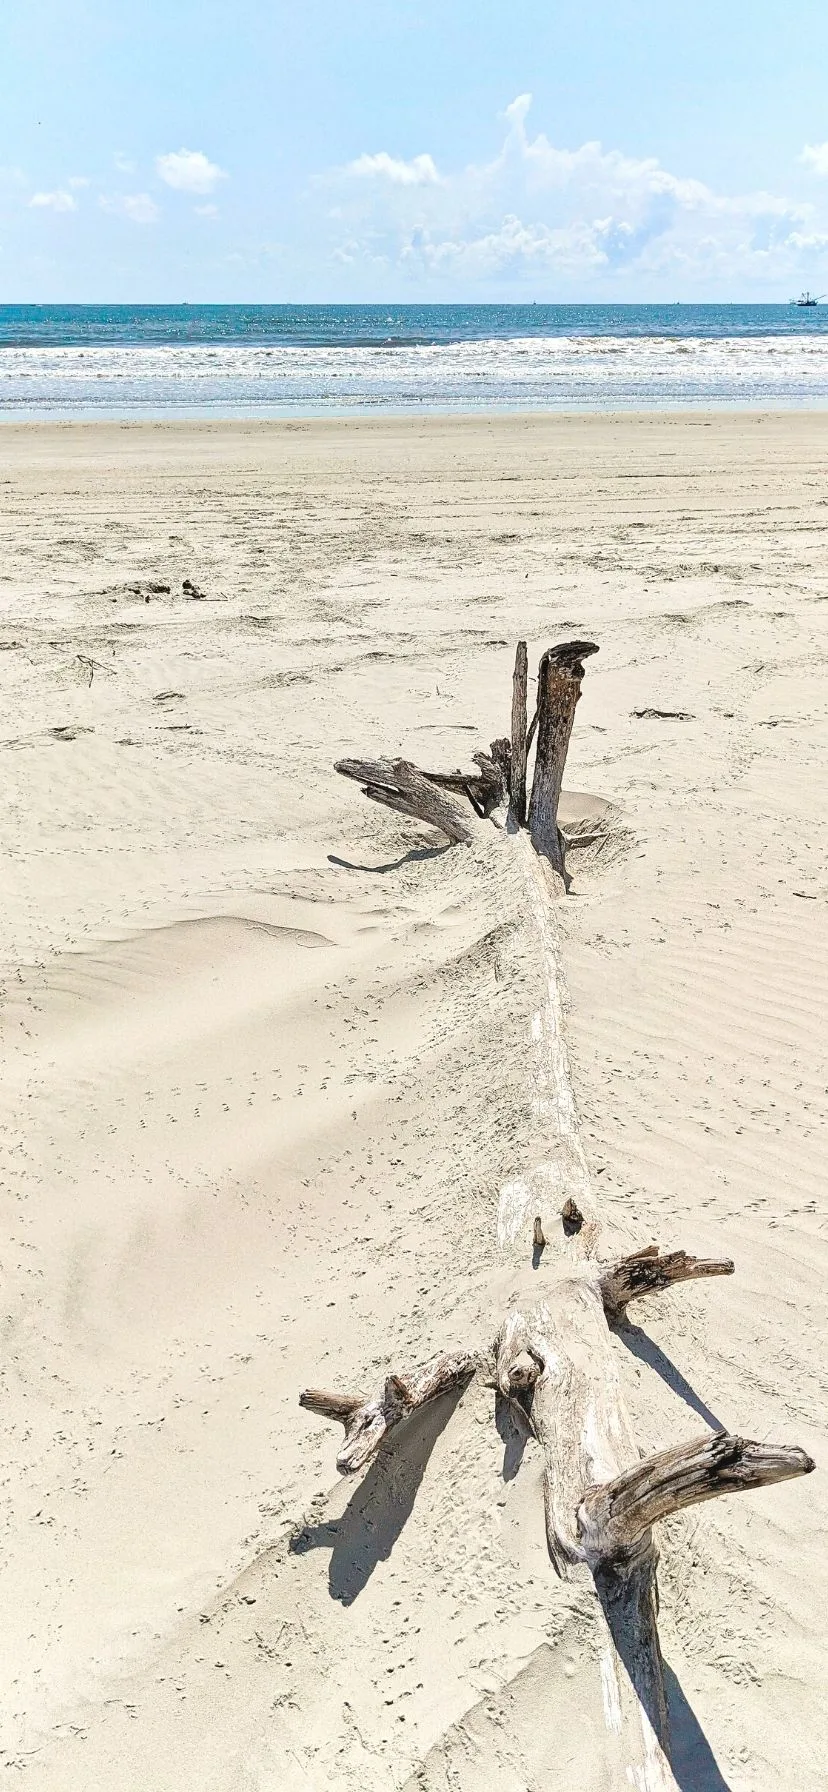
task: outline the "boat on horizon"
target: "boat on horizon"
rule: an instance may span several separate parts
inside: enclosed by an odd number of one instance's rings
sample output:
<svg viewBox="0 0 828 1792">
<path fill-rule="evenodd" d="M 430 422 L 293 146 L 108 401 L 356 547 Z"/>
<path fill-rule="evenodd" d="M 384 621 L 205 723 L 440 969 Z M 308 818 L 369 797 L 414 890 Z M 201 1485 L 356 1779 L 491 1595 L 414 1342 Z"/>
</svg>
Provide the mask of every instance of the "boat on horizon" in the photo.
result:
<svg viewBox="0 0 828 1792">
<path fill-rule="evenodd" d="M 812 308 L 817 306 L 818 304 L 826 295 L 813 295 L 807 290 L 802 293 L 798 299 L 793 299 L 789 302 L 801 308 Z"/>
</svg>

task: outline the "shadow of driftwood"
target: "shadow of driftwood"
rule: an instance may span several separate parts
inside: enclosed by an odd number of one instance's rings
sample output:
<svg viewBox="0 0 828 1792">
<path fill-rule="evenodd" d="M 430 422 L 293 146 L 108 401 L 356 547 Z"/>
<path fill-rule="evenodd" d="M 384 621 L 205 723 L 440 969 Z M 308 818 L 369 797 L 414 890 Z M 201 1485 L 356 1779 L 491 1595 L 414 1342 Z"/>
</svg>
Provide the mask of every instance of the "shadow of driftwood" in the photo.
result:
<svg viewBox="0 0 828 1792">
<path fill-rule="evenodd" d="M 433 1448 L 456 1407 L 464 1389 L 459 1389 L 425 1405 L 392 1434 L 360 1482 L 340 1519 L 304 1527 L 290 1539 L 290 1552 L 300 1554 L 316 1548 L 328 1548 L 331 1552 L 328 1574 L 330 1596 L 348 1607 L 364 1589 L 378 1564 L 388 1559 L 410 1515 Z"/>
<path fill-rule="evenodd" d="M 498 1433 L 504 1445 L 504 1454 L 501 1473 L 504 1481 L 508 1482 L 515 1478 L 521 1465 L 527 1440 L 531 1434 L 527 1424 L 522 1423 L 512 1403 L 497 1392 L 495 1400 L 495 1420 Z"/>
<path fill-rule="evenodd" d="M 721 1772 L 705 1735 L 672 1669 L 664 1663 L 664 1676 L 669 1712 L 672 1743 L 672 1761 L 674 1776 L 682 1792 L 729 1792 L 728 1785 Z"/>
<path fill-rule="evenodd" d="M 649 1569 L 644 1568 L 637 1596 L 635 1586 L 636 1570 L 623 1585 L 614 1574 L 597 1571 L 594 1576 L 595 1589 L 619 1657 L 656 1735 L 660 1735 L 662 1727 L 658 1685 L 652 1671 L 652 1655 L 641 1647 L 636 1624 L 629 1621 L 637 1598 L 648 1599 Z M 673 1776 L 682 1792 L 729 1792 L 709 1744 L 673 1670 L 664 1663 L 664 1686 L 668 1708 Z"/>
<path fill-rule="evenodd" d="M 617 1335 L 634 1356 L 654 1370 L 672 1391 L 685 1401 L 691 1409 L 717 1432 L 727 1428 L 696 1393 L 692 1386 L 672 1361 L 652 1339 L 638 1327 L 628 1323 L 614 1328 Z"/>
<path fill-rule="evenodd" d="M 441 857 L 451 849 L 452 843 L 448 841 L 441 845 L 410 850 L 395 861 L 371 865 L 361 864 L 349 861 L 333 853 L 327 855 L 328 862 L 337 867 L 363 872 L 383 874 L 397 870 L 408 864 L 424 861 Z"/>
</svg>

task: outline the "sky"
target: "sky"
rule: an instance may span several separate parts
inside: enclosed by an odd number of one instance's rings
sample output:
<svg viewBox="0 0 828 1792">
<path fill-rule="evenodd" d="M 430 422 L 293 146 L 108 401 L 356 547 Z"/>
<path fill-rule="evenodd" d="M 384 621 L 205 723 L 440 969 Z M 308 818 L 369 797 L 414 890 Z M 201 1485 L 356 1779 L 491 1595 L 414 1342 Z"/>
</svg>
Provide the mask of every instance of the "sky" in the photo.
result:
<svg viewBox="0 0 828 1792">
<path fill-rule="evenodd" d="M 684 0 L 414 0 L 315 0 L 311 7 L 270 0 L 2 0 L 0 11 L 0 302 L 527 302 L 785 301 L 801 289 L 828 290 L 828 8 L 823 0 Z"/>
</svg>

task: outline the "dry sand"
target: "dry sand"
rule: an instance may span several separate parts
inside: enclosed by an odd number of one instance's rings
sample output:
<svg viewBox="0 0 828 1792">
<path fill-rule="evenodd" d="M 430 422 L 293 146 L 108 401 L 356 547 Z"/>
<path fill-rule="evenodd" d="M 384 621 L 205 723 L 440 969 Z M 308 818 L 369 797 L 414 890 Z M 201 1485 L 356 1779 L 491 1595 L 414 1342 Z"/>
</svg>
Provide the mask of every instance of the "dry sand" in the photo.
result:
<svg viewBox="0 0 828 1792">
<path fill-rule="evenodd" d="M 604 1787 L 594 1689 L 584 1667 L 594 1618 L 581 1590 L 557 1583 L 545 1557 L 536 1452 L 510 1480 L 485 1389 L 420 1418 L 357 1487 L 337 1481 L 334 1432 L 296 1406 L 307 1381 L 347 1388 L 488 1325 L 498 1188 L 533 1156 L 527 1045 L 536 974 L 510 886 L 483 884 L 474 851 L 434 852 L 421 828 L 372 807 L 330 770 L 335 756 L 400 749 L 421 762 L 455 763 L 506 726 L 514 639 L 595 638 L 568 769 L 572 786 L 620 806 L 628 832 L 623 851 L 583 860 L 561 919 L 572 1000 L 570 1046 L 590 1166 L 619 1236 L 736 1258 L 737 1276 L 645 1302 L 616 1356 L 644 1449 L 717 1425 L 825 1453 L 826 801 L 828 797 L 828 415 L 331 421 L 266 425 L 5 427 L 0 431 L 3 937 L 2 1317 L 5 1414 L 2 1759 L 42 1792 L 540 1792 Z M 695 1509 L 667 1526 L 661 1576 L 662 1628 L 682 1792 L 828 1787 L 824 1690 L 827 1480 L 821 1475 Z M 686 712 L 683 720 L 635 716 L 648 708 Z"/>
</svg>

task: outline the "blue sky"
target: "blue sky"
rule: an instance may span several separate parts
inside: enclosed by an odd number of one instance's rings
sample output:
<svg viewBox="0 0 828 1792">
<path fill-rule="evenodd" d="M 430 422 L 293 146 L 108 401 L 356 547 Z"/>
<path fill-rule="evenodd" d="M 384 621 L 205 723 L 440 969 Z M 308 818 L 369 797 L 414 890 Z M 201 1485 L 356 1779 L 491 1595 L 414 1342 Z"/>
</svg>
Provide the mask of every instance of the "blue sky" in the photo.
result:
<svg viewBox="0 0 828 1792">
<path fill-rule="evenodd" d="M 828 9 L 823 1 L 691 0 L 680 9 L 666 0 L 545 0 L 318 0 L 307 8 L 268 0 L 3 0 L 0 27 L 0 301 L 171 301 L 787 299 L 803 285 L 828 289 Z"/>
</svg>

